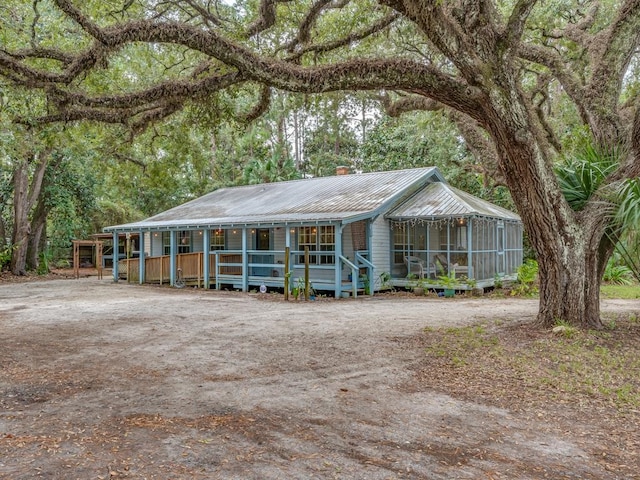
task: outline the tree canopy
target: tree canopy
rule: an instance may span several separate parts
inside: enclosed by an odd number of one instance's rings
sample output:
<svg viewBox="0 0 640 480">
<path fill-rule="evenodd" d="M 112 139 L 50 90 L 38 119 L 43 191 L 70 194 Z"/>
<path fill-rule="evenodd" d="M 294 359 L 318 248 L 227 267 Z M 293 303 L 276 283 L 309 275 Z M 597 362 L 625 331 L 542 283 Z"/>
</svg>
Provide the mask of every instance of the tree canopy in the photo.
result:
<svg viewBox="0 0 640 480">
<path fill-rule="evenodd" d="M 611 191 L 640 174 L 640 110 L 638 106 L 638 49 L 640 42 L 640 0 L 558 1 L 512 0 L 452 0 L 427 2 L 420 0 L 265 0 L 255 1 L 147 0 L 109 1 L 37 0 L 30 4 L 14 2 L 2 12 L 0 74 L 15 88 L 27 89 L 40 97 L 38 104 L 16 120 L 26 125 L 84 120 L 126 124 L 134 133 L 191 105 L 216 114 L 251 120 L 266 112 L 275 90 L 312 94 L 363 90 L 378 98 L 392 116 L 415 109 L 443 111 L 457 126 L 483 170 L 508 186 L 540 262 L 541 292 L 539 321 L 548 325 L 558 319 L 599 327 L 599 282 L 615 242 L 610 234 L 615 217 L 609 210 Z M 621 152 L 616 163 L 577 211 L 565 200 L 554 166 L 560 155 L 569 153 L 575 135 L 586 137 L 600 150 Z M 253 99 L 253 103 L 233 101 L 239 97 Z"/>
</svg>

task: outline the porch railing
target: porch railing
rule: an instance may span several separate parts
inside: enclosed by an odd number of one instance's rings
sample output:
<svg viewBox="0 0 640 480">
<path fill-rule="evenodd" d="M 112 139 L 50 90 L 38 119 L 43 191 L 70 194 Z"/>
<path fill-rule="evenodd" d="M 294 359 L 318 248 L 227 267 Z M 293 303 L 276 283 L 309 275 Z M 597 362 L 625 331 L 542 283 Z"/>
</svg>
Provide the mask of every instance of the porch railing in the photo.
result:
<svg viewBox="0 0 640 480">
<path fill-rule="evenodd" d="M 182 280 L 188 283 L 192 283 L 200 286 L 204 285 L 204 265 L 203 252 L 194 252 L 196 253 L 178 254 L 176 257 L 176 266 L 181 272 Z M 165 284 L 170 282 L 170 256 L 161 256 L 159 257 L 145 257 L 145 283 L 154 283 Z M 139 258 L 131 258 L 119 261 L 119 267 L 120 277 L 130 282 L 139 282 Z M 210 253 L 210 280 L 215 279 L 215 255 Z"/>
<path fill-rule="evenodd" d="M 305 265 L 299 261 L 304 255 L 303 251 L 290 251 L 289 272 L 285 272 L 285 252 L 277 250 L 251 250 L 246 252 L 247 262 L 245 276 L 243 275 L 244 255 L 241 250 L 221 250 L 210 253 L 209 283 L 217 288 L 224 284 L 231 284 L 235 287 L 244 287 L 243 282 L 247 282 L 247 286 L 264 284 L 268 286 L 284 288 L 284 277 L 289 273 L 291 285 L 298 283 L 298 279 L 303 278 Z M 368 252 L 357 252 L 353 261 L 341 255 L 338 259 L 340 271 L 340 285 L 336 285 L 335 265 L 333 261 L 336 257 L 333 251 L 313 251 L 311 257 L 327 263 L 313 263 L 309 266 L 310 280 L 314 288 L 330 290 L 337 289 L 351 291 L 356 295 L 358 289 L 362 288 L 360 274 L 360 268 L 374 268 L 367 258 Z M 180 270 L 181 279 L 188 284 L 201 286 L 205 285 L 204 272 L 204 252 L 176 254 L 176 268 Z M 145 283 L 168 284 L 171 278 L 169 255 L 155 257 L 145 257 Z M 139 258 L 131 258 L 119 261 L 119 274 L 121 279 L 125 279 L 129 282 L 139 282 Z M 343 265 L 351 275 L 342 272 Z"/>
</svg>

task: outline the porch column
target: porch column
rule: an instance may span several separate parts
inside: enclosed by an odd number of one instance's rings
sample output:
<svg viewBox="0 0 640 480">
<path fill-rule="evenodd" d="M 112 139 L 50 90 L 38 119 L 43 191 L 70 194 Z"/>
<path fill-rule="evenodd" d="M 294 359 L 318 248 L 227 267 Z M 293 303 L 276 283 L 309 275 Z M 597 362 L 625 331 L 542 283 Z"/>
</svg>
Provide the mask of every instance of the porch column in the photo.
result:
<svg viewBox="0 0 640 480">
<path fill-rule="evenodd" d="M 171 229 L 170 234 L 170 266 L 169 268 L 170 272 L 170 276 L 169 280 L 170 282 L 170 286 L 175 286 L 176 279 L 176 275 L 177 271 L 176 272 L 177 256 L 176 258 L 177 250 L 177 231 Z"/>
<path fill-rule="evenodd" d="M 210 229 L 205 229 L 203 237 L 203 266 L 204 286 L 205 290 L 210 288 L 210 235 Z"/>
<path fill-rule="evenodd" d="M 447 222 L 447 247 L 446 256 L 447 268 L 450 269 L 451 267 L 451 227 L 452 229 L 451 217 Z M 449 274 L 450 272 L 451 271 L 446 272 Z"/>
<path fill-rule="evenodd" d="M 367 241 L 368 259 L 370 264 L 374 265 L 373 252 L 373 232 L 374 220 L 370 218 L 367 222 Z M 375 273 L 373 267 L 369 265 L 368 269 L 369 287 L 369 293 L 372 297 L 374 294 L 374 287 L 375 283 L 373 277 Z M 393 246 L 393 240 L 391 244 Z"/>
<path fill-rule="evenodd" d="M 335 269 L 334 272 L 335 294 L 335 298 L 340 298 L 342 293 L 342 277 L 341 279 L 342 262 L 340 258 L 342 255 L 342 234 L 345 224 L 341 224 L 336 226 L 335 231 L 335 260 L 334 264 Z"/>
<path fill-rule="evenodd" d="M 113 247 L 112 251 L 113 251 L 112 272 L 113 280 L 116 284 L 119 280 L 119 268 L 118 264 L 119 256 L 119 235 L 115 230 L 112 235 Z"/>
<path fill-rule="evenodd" d="M 140 230 L 139 235 L 139 283 L 141 284 L 145 283 L 145 247 L 144 232 Z"/>
<path fill-rule="evenodd" d="M 293 272 L 293 266 L 291 260 L 291 233 L 292 227 L 286 224 L 285 231 L 285 247 L 284 252 L 285 256 L 284 265 L 288 268 L 285 268 L 284 273 L 284 286 L 288 288 L 289 292 L 285 291 L 285 299 L 289 299 L 288 295 L 291 290 L 293 280 L 291 276 L 288 276 L 289 272 Z"/>
<path fill-rule="evenodd" d="M 248 240 L 247 229 L 245 226 L 242 230 L 242 291 L 247 293 L 248 289 L 248 262 L 249 258 L 248 253 Z"/>
<path fill-rule="evenodd" d="M 473 250 L 472 233 L 473 230 L 472 225 L 473 221 L 470 216 L 467 222 L 467 237 L 468 267 L 467 278 L 470 279 L 475 278 L 475 272 L 473 272 L 472 261 L 472 248 Z"/>
</svg>

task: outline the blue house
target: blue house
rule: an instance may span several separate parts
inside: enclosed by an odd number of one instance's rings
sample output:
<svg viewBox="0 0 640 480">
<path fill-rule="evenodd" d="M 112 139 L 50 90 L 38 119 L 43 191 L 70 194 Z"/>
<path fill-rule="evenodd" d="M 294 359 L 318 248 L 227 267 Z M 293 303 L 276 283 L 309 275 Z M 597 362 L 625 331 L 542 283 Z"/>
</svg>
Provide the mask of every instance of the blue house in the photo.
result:
<svg viewBox="0 0 640 480">
<path fill-rule="evenodd" d="M 513 277 L 523 260 L 523 227 L 518 215 L 448 185 L 436 167 L 394 171 L 342 175 L 220 189 L 142 221 L 104 228 L 115 240 L 125 234 L 138 237 L 137 258 L 128 258 L 113 265 L 114 281 L 125 277 L 129 281 L 175 284 L 179 279 L 206 288 L 233 288 L 245 291 L 262 286 L 283 288 L 286 275 L 294 283 L 304 275 L 306 249 L 310 280 L 315 290 L 331 292 L 338 297 L 367 290 L 372 293 L 384 285 L 406 286 L 417 277 L 437 287 L 437 276 L 448 275 L 458 278 L 461 289 L 469 285 L 492 287 L 495 277 Z"/>
</svg>

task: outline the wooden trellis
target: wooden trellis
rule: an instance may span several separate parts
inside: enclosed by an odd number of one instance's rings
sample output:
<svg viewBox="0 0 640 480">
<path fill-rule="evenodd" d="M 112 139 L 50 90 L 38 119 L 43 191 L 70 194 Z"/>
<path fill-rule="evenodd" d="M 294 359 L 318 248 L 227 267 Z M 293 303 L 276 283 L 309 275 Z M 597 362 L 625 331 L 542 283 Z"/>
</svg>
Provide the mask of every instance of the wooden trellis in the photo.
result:
<svg viewBox="0 0 640 480">
<path fill-rule="evenodd" d="M 99 279 L 102 279 L 102 274 L 103 270 L 102 266 L 103 242 L 98 240 L 73 240 L 73 262 L 74 274 L 77 280 L 79 278 L 80 262 L 80 246 L 92 246 L 95 250 L 95 266 L 97 270 Z"/>
</svg>

